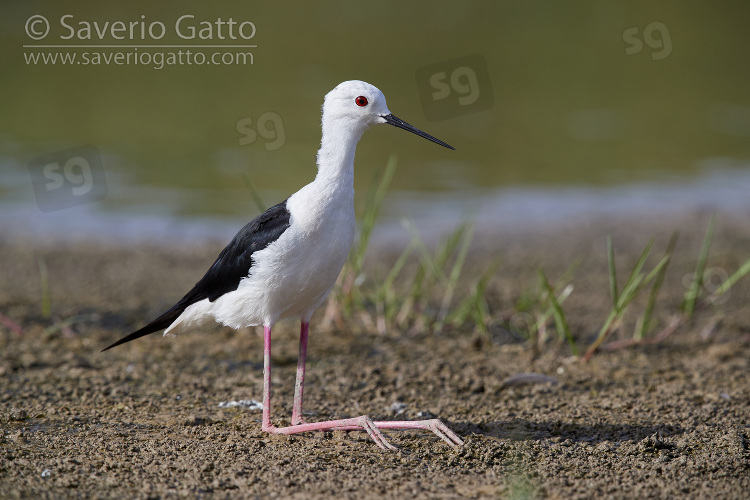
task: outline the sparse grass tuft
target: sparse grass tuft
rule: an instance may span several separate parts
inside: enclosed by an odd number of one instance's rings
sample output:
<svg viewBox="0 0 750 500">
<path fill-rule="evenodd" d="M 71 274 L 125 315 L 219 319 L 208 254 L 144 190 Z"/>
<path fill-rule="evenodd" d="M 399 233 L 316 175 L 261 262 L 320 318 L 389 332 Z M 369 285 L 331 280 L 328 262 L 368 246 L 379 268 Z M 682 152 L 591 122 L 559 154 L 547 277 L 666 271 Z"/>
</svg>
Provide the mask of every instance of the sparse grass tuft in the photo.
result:
<svg viewBox="0 0 750 500">
<path fill-rule="evenodd" d="M 520 315 L 520 325 L 516 314 L 511 320 L 508 326 L 509 330 L 526 337 L 533 350 L 538 354 L 548 340 L 547 328 L 550 320 L 554 320 L 559 341 L 568 341 L 574 351 L 578 350 L 561 306 L 572 293 L 575 288 L 570 280 L 574 271 L 578 265 L 577 261 L 568 268 L 554 284 L 550 283 L 542 269 L 537 269 L 537 279 L 535 285 L 525 290 L 521 295 L 516 305 L 516 309 Z"/>
<path fill-rule="evenodd" d="M 611 237 L 607 237 L 607 241 L 610 283 L 613 304 L 609 314 L 596 339 L 587 350 L 584 359 L 588 360 L 601 345 L 608 335 L 619 328 L 629 307 L 644 285 L 655 279 L 670 260 L 671 254 L 666 254 L 648 274 L 643 273 L 643 268 L 649 255 L 654 242 L 653 238 L 649 241 L 632 269 L 622 289 L 618 289 L 614 254 L 612 246 Z"/>
<path fill-rule="evenodd" d="M 406 333 L 429 331 L 439 335 L 447 326 L 466 331 L 470 328 L 489 336 L 489 325 L 498 321 L 486 300 L 491 283 L 499 268 L 500 258 L 496 257 L 477 280 L 465 277 L 465 267 L 473 237 L 473 224 L 463 223 L 433 248 L 428 248 L 414 224 L 406 220 L 403 224 L 411 236 L 411 241 L 388 269 L 375 271 L 373 279 L 364 273 L 364 259 L 379 212 L 396 167 L 396 158 L 390 158 L 384 172 L 369 191 L 360 224 L 360 233 L 328 304 L 326 318 L 344 327 L 344 320 L 359 319 L 363 325 L 384 334 L 394 327 Z M 678 234 L 673 232 L 663 254 L 652 268 L 646 269 L 655 239 L 649 240 L 620 286 L 613 242 L 607 237 L 607 252 L 611 308 L 594 341 L 587 347 L 583 360 L 589 360 L 601 347 L 610 350 L 645 343 L 659 343 L 693 317 L 697 310 L 717 301 L 750 272 L 750 258 L 710 295 L 703 297 L 706 268 L 715 225 L 715 217 L 711 216 L 692 280 L 685 294 L 678 314 L 657 334 L 652 334 L 657 325 L 657 301 L 675 252 Z M 566 343 L 572 355 L 579 356 L 579 348 L 563 307 L 566 300 L 574 290 L 572 276 L 578 263 L 574 263 L 552 284 L 541 268 L 537 270 L 537 283 L 524 291 L 515 305 L 515 314 L 501 316 L 508 330 L 520 333 L 537 354 L 547 344 L 549 327 L 554 327 L 559 344 Z M 643 311 L 635 316 L 635 327 L 631 338 L 603 344 L 619 328 L 644 290 L 648 290 Z M 464 291 L 467 282 L 473 284 Z"/>
<path fill-rule="evenodd" d="M 422 271 L 417 274 L 425 279 L 418 280 L 424 289 L 412 289 L 414 293 L 422 298 L 421 311 L 434 311 L 429 304 L 430 299 L 436 295 L 441 295 L 440 305 L 435 312 L 428 312 L 427 322 L 435 334 L 441 333 L 450 310 L 451 305 L 473 236 L 473 226 L 469 224 L 462 224 L 442 242 L 438 244 L 433 255 L 421 239 L 417 230 L 411 223 L 406 222 L 407 227 L 412 235 L 412 243 L 417 249 Z"/>
<path fill-rule="evenodd" d="M 560 337 L 568 342 L 570 348 L 573 355 L 578 355 L 578 350 L 574 339 L 570 330 L 560 303 L 555 293 L 546 276 L 542 270 L 538 268 L 538 274 L 542 285 L 547 294 L 547 299 L 549 300 L 550 306 L 555 322 L 557 332 Z"/>
<path fill-rule="evenodd" d="M 652 336 L 647 336 L 651 328 L 651 321 L 656 297 L 666 274 L 666 269 L 672 257 L 678 234 L 673 234 L 669 242 L 664 256 L 649 277 L 654 276 L 654 284 L 646 306 L 644 314 L 637 324 L 635 333 L 633 338 L 612 342 L 606 346 L 608 350 L 612 350 L 644 343 L 649 343 L 653 344 L 662 342 L 683 325 L 689 322 L 698 310 L 713 303 L 732 288 L 741 279 L 750 272 L 750 258 L 746 261 L 719 287 L 712 294 L 700 301 L 704 285 L 706 268 L 715 225 L 715 215 L 711 216 L 690 284 L 685 293 L 679 312 L 674 314 L 670 322 L 658 333 Z M 591 347 L 587 353 L 585 359 L 589 359 L 600 343 Z"/>
<path fill-rule="evenodd" d="M 500 258 L 496 257 L 485 271 L 477 282 L 471 289 L 469 294 L 448 316 L 447 321 L 451 324 L 457 327 L 465 325 L 471 318 L 479 331 L 485 336 L 489 334 L 488 325 L 492 319 L 487 301 L 485 297 L 488 285 L 495 274 L 500 264 Z"/>
<path fill-rule="evenodd" d="M 439 335 L 447 325 L 459 326 L 472 319 L 480 331 L 486 334 L 491 315 L 484 296 L 497 267 L 496 261 L 492 263 L 462 300 L 455 300 L 461 282 L 468 253 L 473 237 L 473 225 L 466 223 L 461 225 L 430 250 L 424 242 L 415 226 L 409 221 L 403 222 L 412 239 L 388 271 L 375 274 L 377 279 L 371 280 L 364 271 L 365 256 L 381 206 L 396 167 L 396 159 L 391 157 L 384 172 L 369 191 L 359 226 L 359 235 L 330 300 L 326 313 L 326 321 L 335 321 L 357 317 L 367 326 L 373 327 L 383 335 L 393 326 L 412 333 L 425 329 Z M 408 278 L 404 276 L 407 269 L 411 271 Z"/>
</svg>

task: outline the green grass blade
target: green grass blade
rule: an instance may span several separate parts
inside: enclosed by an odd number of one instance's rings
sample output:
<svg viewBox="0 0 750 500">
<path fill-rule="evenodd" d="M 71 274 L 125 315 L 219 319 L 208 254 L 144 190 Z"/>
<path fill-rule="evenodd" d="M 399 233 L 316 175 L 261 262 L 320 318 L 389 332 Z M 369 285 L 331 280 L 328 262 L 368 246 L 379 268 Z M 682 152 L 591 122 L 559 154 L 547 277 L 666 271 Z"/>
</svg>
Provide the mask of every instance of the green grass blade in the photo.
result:
<svg viewBox="0 0 750 500">
<path fill-rule="evenodd" d="M 358 275 L 363 267 L 364 259 L 369 243 L 370 238 L 378 216 L 381 207 L 396 168 L 397 160 L 395 156 L 391 156 L 387 162 L 385 170 L 375 188 L 369 191 L 361 222 L 359 239 L 352 255 L 352 263 L 355 271 Z"/>
<path fill-rule="evenodd" d="M 543 271 L 542 272 L 541 268 L 537 270 L 541 281 L 548 294 L 553 310 L 553 314 L 558 334 L 562 338 L 566 339 L 570 347 L 572 353 L 576 356 L 578 356 L 578 350 L 574 339 L 571 333 L 562 308 L 560 304 L 557 300 L 556 295 Z"/>
<path fill-rule="evenodd" d="M 425 274 L 424 279 L 428 280 L 437 276 L 442 272 L 437 267 L 436 262 L 430 254 L 429 250 L 423 242 L 417 229 L 411 221 L 404 220 L 403 225 L 409 232 L 414 243 L 417 249 L 422 268 Z"/>
<path fill-rule="evenodd" d="M 247 173 L 243 173 L 243 177 L 245 181 L 246 186 L 250 192 L 251 197 L 256 206 L 261 213 L 265 211 L 267 207 L 265 205 L 258 191 L 255 186 L 250 177 Z"/>
<path fill-rule="evenodd" d="M 466 234 L 470 231 L 470 224 L 464 223 L 457 227 L 442 244 L 439 245 L 435 251 L 434 266 L 436 273 L 436 278 L 440 281 L 446 283 L 450 283 L 451 279 L 451 274 L 446 274 L 445 270 L 451 258 L 460 244 L 466 244 Z M 459 254 L 462 252 L 459 248 Z M 459 262 L 458 258 L 455 262 Z"/>
<path fill-rule="evenodd" d="M 613 308 L 607 318 L 605 322 L 599 332 L 596 340 L 592 346 L 597 347 L 600 345 L 606 335 L 608 335 L 611 328 L 618 316 L 617 311 Z"/>
<path fill-rule="evenodd" d="M 642 271 L 655 239 L 650 239 L 630 273 L 625 285 L 620 294 L 617 306 L 618 312 L 624 312 L 636 294 L 643 280 Z"/>
<path fill-rule="evenodd" d="M 580 258 L 569 266 L 552 285 L 552 290 L 562 290 L 556 297 L 557 302 L 562 305 L 572 292 L 575 289 L 571 282 L 572 275 L 581 262 Z M 517 306 L 517 310 L 527 312 L 535 308 L 546 305 L 547 302 L 546 297 L 541 297 L 537 294 L 532 294 L 527 292 L 526 296 L 522 297 L 522 301 Z M 551 304 L 542 312 L 537 314 L 537 319 L 534 324 L 534 328 L 538 330 L 545 325 L 554 311 Z M 541 278 L 539 278 L 540 286 L 543 290 L 544 288 Z M 543 293 L 548 293 L 545 289 Z"/>
<path fill-rule="evenodd" d="M 397 259 L 383 283 L 383 286 L 389 289 L 393 289 L 394 283 L 412 252 L 414 247 L 411 242 L 404 250 Z"/>
<path fill-rule="evenodd" d="M 639 339 L 643 339 L 649 330 L 656 301 L 664 280 L 670 262 L 672 257 L 678 236 L 678 232 L 674 231 L 672 235 L 666 249 L 662 260 L 646 278 L 646 282 L 650 281 L 655 272 L 655 278 L 647 302 L 646 307 L 643 314 L 640 318 L 634 334 L 634 338 Z"/>
<path fill-rule="evenodd" d="M 489 308 L 485 298 L 486 290 L 491 280 L 494 276 L 500 263 L 500 258 L 496 257 L 484 272 L 472 290 L 469 296 L 464 299 L 449 315 L 445 321 L 455 325 L 463 325 L 471 315 L 481 333 L 486 335 L 488 332 L 486 323 L 489 316 Z"/>
<path fill-rule="evenodd" d="M 461 237 L 457 239 L 455 244 L 450 245 L 454 251 L 459 242 L 458 253 L 455 259 L 451 270 L 444 284 L 445 289 L 440 309 L 436 320 L 435 333 L 440 334 L 445 323 L 455 291 L 456 286 L 465 262 L 473 236 L 473 228 L 471 224 L 463 224 L 454 234 Z M 448 255 L 452 255 L 453 250 Z"/>
<path fill-rule="evenodd" d="M 611 236 L 609 234 L 606 241 L 607 245 L 608 261 L 609 273 L 610 289 L 611 295 L 613 302 L 613 306 L 616 307 L 619 299 L 617 280 L 616 271 L 615 260 Z"/>
<path fill-rule="evenodd" d="M 553 315 L 554 309 L 551 304 L 541 315 L 539 315 L 538 319 L 535 323 L 535 327 L 538 331 L 541 327 L 548 322 L 549 317 Z M 556 299 L 559 305 L 562 305 L 565 301 L 570 295 L 574 289 L 573 285 L 570 283 L 565 286 L 565 288 L 557 295 Z"/>
<path fill-rule="evenodd" d="M 685 295 L 684 300 L 684 305 L 683 309 L 687 317 L 692 317 L 703 284 L 704 273 L 710 247 L 712 241 L 715 223 L 715 213 L 713 213 L 708 225 L 701 249 L 692 282 Z"/>
<path fill-rule="evenodd" d="M 95 314 L 84 314 L 67 318 L 56 322 L 50 326 L 45 329 L 42 334 L 43 337 L 48 337 L 53 334 L 74 324 L 81 322 L 93 320 L 96 316 Z"/>
<path fill-rule="evenodd" d="M 583 360 L 588 361 L 593 355 L 609 334 L 618 320 L 618 313 L 614 307 L 610 312 L 595 341 L 590 345 L 585 354 Z"/>
<path fill-rule="evenodd" d="M 400 274 L 407 260 L 410 256 L 413 250 L 413 245 L 409 244 L 401 254 L 390 270 L 386 278 L 381 284 L 380 289 L 382 290 L 381 295 L 384 305 L 385 317 L 388 323 L 390 324 L 398 311 L 400 305 L 400 301 L 396 299 L 397 295 L 395 285 L 395 281 Z"/>
<path fill-rule="evenodd" d="M 646 277 L 642 272 L 644 266 L 654 242 L 653 237 L 647 244 L 632 269 L 628 277 L 624 286 L 619 294 L 618 299 L 609 314 L 596 339 L 587 350 L 584 359 L 588 360 L 600 346 L 608 335 L 620 324 L 630 304 L 637 294 Z M 656 267 L 660 267 L 665 264 L 661 262 Z M 654 274 L 653 272 L 649 274 L 653 278 Z M 612 277 L 612 270 L 610 274 Z"/>
<path fill-rule="evenodd" d="M 741 267 L 734 273 L 714 292 L 713 296 L 714 300 L 720 297 L 729 290 L 741 279 L 750 272 L 750 259 L 743 263 Z"/>
<path fill-rule="evenodd" d="M 460 230 L 462 237 L 458 255 L 457 256 L 449 276 L 449 281 L 453 286 L 458 281 L 464 265 L 469 248 L 473 238 L 473 224 L 466 224 Z"/>
</svg>

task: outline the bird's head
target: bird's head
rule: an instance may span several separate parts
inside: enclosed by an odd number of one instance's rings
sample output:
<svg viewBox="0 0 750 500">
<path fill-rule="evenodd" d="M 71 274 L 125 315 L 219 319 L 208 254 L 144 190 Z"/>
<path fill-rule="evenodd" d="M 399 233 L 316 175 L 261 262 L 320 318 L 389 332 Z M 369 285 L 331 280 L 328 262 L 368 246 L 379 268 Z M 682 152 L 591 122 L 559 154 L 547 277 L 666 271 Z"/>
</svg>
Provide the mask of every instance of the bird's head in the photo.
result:
<svg viewBox="0 0 750 500">
<path fill-rule="evenodd" d="M 450 149 L 456 149 L 451 146 L 425 133 L 394 116 L 388 109 L 385 97 L 379 89 L 368 83 L 356 80 L 341 83 L 326 95 L 323 107 L 323 122 L 346 129 L 354 129 L 363 132 L 371 126 L 376 124 L 385 123 L 406 130 Z"/>
</svg>

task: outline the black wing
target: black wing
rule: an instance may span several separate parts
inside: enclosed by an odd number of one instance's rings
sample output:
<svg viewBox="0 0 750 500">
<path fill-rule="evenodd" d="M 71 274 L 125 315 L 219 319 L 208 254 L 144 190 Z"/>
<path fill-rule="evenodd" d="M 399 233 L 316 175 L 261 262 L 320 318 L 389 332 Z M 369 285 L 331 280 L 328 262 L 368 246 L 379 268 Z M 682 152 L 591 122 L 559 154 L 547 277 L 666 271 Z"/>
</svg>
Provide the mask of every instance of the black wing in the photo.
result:
<svg viewBox="0 0 750 500">
<path fill-rule="evenodd" d="M 207 298 L 212 302 L 226 293 L 236 290 L 242 278 L 248 276 L 252 263 L 253 252 L 264 249 L 271 243 L 279 238 L 290 225 L 290 215 L 285 201 L 268 209 L 242 228 L 222 251 L 208 271 L 184 297 L 167 311 L 142 328 L 126 336 L 102 350 L 103 351 L 168 327 L 177 319 L 188 306 Z"/>
</svg>

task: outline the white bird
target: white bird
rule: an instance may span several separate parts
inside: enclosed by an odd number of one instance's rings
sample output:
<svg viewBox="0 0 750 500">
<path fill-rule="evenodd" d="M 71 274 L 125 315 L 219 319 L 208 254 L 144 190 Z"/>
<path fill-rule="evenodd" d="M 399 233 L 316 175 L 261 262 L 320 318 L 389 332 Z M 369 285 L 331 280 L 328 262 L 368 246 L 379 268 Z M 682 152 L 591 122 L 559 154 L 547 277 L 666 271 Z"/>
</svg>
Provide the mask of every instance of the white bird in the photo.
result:
<svg viewBox="0 0 750 500">
<path fill-rule="evenodd" d="M 464 442 L 438 419 L 414 421 L 373 421 L 367 416 L 311 423 L 303 422 L 302 408 L 309 321 L 313 313 L 324 301 L 332 289 L 349 253 L 355 234 L 354 191 L 353 185 L 355 148 L 364 131 L 374 125 L 383 123 L 407 130 L 449 149 L 454 148 L 395 117 L 388 109 L 384 95 L 374 86 L 361 81 L 348 81 L 340 84 L 326 95 L 322 109 L 322 141 L 317 156 L 318 173 L 314 180 L 283 202 L 270 208 L 243 227 L 221 253 L 207 272 L 181 300 L 152 322 L 109 346 L 105 350 L 160 330 L 172 334 L 199 327 L 212 320 L 235 329 L 262 324 L 264 328 L 264 384 L 262 430 L 270 433 L 291 434 L 315 430 L 365 430 L 382 449 L 395 449 L 384 437 L 379 429 L 423 429 L 432 431 L 453 447 L 462 446 Z M 299 354 L 291 426 L 278 428 L 271 424 L 271 330 L 276 321 L 286 317 L 298 317 L 301 321 Z"/>
</svg>

